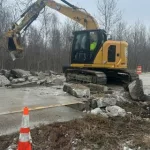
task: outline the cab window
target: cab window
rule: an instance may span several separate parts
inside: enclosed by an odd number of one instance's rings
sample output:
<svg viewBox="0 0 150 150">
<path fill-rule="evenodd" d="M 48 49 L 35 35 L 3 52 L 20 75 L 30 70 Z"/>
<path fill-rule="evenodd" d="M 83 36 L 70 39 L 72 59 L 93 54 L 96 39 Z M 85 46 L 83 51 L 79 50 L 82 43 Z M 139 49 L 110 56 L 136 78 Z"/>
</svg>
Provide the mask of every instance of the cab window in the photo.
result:
<svg viewBox="0 0 150 150">
<path fill-rule="evenodd" d="M 83 34 L 79 34 L 76 36 L 75 49 L 76 50 L 87 50 L 88 48 L 88 34 L 86 33 L 81 33 Z"/>
<path fill-rule="evenodd" d="M 90 51 L 95 51 L 97 46 L 98 41 L 98 37 L 97 32 L 90 32 Z"/>
</svg>

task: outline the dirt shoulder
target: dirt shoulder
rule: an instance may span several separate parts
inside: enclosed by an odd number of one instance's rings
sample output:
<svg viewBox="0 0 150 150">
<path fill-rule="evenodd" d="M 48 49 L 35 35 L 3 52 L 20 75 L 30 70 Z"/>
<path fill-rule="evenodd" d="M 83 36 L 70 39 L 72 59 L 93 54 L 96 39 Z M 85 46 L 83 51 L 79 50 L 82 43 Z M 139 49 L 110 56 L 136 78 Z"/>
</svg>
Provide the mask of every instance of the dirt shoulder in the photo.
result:
<svg viewBox="0 0 150 150">
<path fill-rule="evenodd" d="M 84 118 L 62 123 L 56 123 L 49 125 L 45 126 L 41 126 L 30 131 L 33 139 L 33 150 L 48 150 L 52 149 L 59 150 L 61 149 L 66 150 L 76 149 L 78 150 L 87 149 L 94 150 L 98 149 L 106 150 L 110 149 L 111 150 L 119 150 L 123 149 L 123 145 L 128 141 L 127 145 L 131 147 L 129 148 L 141 147 L 142 150 L 150 149 L 150 123 L 138 118 L 133 116 L 122 118 L 110 118 L 112 119 L 103 118 L 100 116 L 88 115 Z M 2 150 L 6 149 L 13 143 L 15 144 L 18 139 L 19 135 L 18 133 L 7 136 L 0 136 L 0 145 L 1 145 L 0 149 Z"/>
</svg>

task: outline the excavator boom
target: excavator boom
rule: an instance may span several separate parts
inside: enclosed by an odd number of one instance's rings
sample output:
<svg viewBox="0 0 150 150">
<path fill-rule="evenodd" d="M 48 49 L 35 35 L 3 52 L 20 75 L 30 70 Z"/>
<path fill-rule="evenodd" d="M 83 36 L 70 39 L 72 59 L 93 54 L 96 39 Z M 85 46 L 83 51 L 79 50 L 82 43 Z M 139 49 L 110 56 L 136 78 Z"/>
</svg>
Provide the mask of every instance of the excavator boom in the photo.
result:
<svg viewBox="0 0 150 150">
<path fill-rule="evenodd" d="M 54 2 L 56 1 L 51 0 L 47 0 L 46 5 L 64 15 L 75 21 L 84 26 L 86 30 L 90 30 L 99 29 L 98 23 L 97 22 L 85 9 L 79 8 L 69 3 L 65 0 L 60 0 L 63 2 L 68 5 L 68 6 L 61 4 Z"/>
<path fill-rule="evenodd" d="M 21 57 L 23 52 L 24 51 L 22 46 L 21 45 L 21 33 L 26 30 L 39 15 L 39 14 L 46 5 L 52 9 L 53 9 L 66 16 L 82 25 L 88 30 L 97 29 L 99 28 L 97 23 L 95 19 L 88 13 L 84 9 L 76 7 L 65 0 L 60 0 L 66 4 L 67 5 L 64 5 L 60 3 L 58 3 L 52 0 L 38 0 L 30 6 L 21 16 L 19 20 L 13 24 L 11 31 L 10 29 L 6 34 L 7 39 L 8 37 L 8 49 L 13 60 L 14 60 Z"/>
</svg>

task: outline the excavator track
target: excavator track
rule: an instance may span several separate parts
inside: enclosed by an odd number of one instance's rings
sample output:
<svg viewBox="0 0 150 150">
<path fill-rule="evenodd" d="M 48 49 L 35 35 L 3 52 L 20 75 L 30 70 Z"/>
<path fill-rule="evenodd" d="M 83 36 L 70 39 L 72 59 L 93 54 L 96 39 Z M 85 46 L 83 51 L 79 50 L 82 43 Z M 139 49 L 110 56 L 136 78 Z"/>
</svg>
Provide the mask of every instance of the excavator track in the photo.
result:
<svg viewBox="0 0 150 150">
<path fill-rule="evenodd" d="M 121 84 L 127 89 L 129 83 L 130 83 L 135 80 L 139 78 L 135 71 L 126 70 L 124 69 L 120 70 L 106 69 L 101 69 L 101 68 L 93 70 L 94 69 L 83 69 L 73 68 L 69 68 L 65 70 L 65 75 L 67 83 L 72 81 L 78 83 L 91 83 L 105 85 L 110 83 L 117 84 Z"/>
<path fill-rule="evenodd" d="M 72 81 L 85 83 L 91 83 L 105 85 L 107 83 L 107 79 L 106 75 L 102 72 L 95 71 L 91 70 L 79 69 L 67 69 L 66 73 L 65 71 L 66 81 L 68 82 Z"/>
</svg>

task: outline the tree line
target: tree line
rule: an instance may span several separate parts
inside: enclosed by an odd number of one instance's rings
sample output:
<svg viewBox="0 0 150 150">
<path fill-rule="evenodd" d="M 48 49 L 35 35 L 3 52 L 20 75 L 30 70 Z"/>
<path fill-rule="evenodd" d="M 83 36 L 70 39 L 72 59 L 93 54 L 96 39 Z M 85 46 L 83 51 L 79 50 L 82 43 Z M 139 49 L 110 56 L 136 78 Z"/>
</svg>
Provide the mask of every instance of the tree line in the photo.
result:
<svg viewBox="0 0 150 150">
<path fill-rule="evenodd" d="M 38 18 L 38 27 L 35 23 L 29 27 L 29 28 L 25 33 L 24 39 L 24 43 L 25 51 L 23 59 L 14 61 L 12 61 L 7 51 L 4 36 L 5 32 L 10 28 L 12 24 L 19 16 L 24 9 L 27 8 L 32 1 L 27 0 L 26 2 L 19 0 L 13 5 L 13 9 L 10 9 L 9 1 L 5 0 L 0 0 L 0 68 L 3 69 L 21 68 L 27 70 L 44 71 L 49 70 L 53 70 L 58 72 L 62 72 L 62 65 L 70 65 L 71 43 L 69 39 L 72 35 L 72 31 L 81 30 L 82 28 L 79 24 L 69 19 L 67 19 L 62 23 L 57 15 L 53 12 L 51 12 L 49 8 L 45 8 Z M 150 33 L 144 24 L 143 25 L 140 21 L 136 21 L 134 25 L 130 25 L 124 21 L 122 15 L 121 11 L 117 7 L 117 0 L 98 0 L 97 5 L 97 18 L 100 24 L 108 33 L 111 31 L 113 40 L 123 40 L 127 41 L 129 45 L 128 50 L 128 69 L 136 69 L 137 65 L 142 65 L 144 72 L 150 71 Z"/>
</svg>

